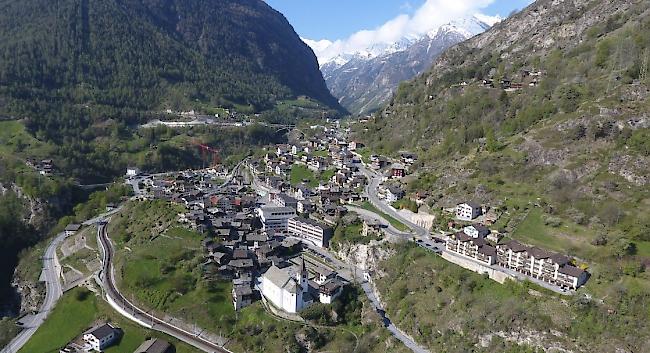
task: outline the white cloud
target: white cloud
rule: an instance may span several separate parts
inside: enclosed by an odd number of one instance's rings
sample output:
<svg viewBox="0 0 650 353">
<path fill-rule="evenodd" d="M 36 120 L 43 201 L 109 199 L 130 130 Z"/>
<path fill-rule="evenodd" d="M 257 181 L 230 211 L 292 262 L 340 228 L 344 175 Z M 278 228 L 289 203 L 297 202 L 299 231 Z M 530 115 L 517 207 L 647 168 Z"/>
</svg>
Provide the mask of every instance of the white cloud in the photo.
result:
<svg viewBox="0 0 650 353">
<path fill-rule="evenodd" d="M 303 39 L 313 50 L 321 63 L 326 62 L 342 54 L 353 54 L 376 45 L 393 43 L 404 37 L 420 35 L 447 23 L 476 13 L 496 0 L 428 0 L 411 15 L 402 14 L 372 30 L 362 30 L 345 39 L 341 39 L 333 41 L 325 40 L 318 41 Z M 488 20 L 493 20 L 488 16 L 483 17 Z"/>
<path fill-rule="evenodd" d="M 331 41 L 327 40 L 323 40 L 317 41 L 304 38 L 300 38 L 310 47 L 315 51 L 322 51 L 333 44 Z"/>
</svg>

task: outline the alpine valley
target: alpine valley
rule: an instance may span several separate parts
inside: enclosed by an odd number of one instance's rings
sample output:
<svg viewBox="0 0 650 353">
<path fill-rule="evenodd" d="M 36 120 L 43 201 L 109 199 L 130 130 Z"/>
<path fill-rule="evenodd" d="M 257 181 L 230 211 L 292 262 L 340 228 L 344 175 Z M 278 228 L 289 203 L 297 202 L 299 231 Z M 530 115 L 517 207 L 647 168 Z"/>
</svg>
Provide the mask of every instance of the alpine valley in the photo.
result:
<svg viewBox="0 0 650 353">
<path fill-rule="evenodd" d="M 433 29 L 421 35 L 405 37 L 394 43 L 378 44 L 357 52 L 341 54 L 329 59 L 321 60 L 321 70 L 328 86 L 332 93 L 346 109 L 355 114 L 364 114 L 372 112 L 380 108 L 390 99 L 400 83 L 413 78 L 427 70 L 438 56 L 448 48 L 483 32 L 496 22 L 499 18 L 473 16 L 458 20 Z M 313 46 L 318 43 L 306 41 Z"/>
</svg>

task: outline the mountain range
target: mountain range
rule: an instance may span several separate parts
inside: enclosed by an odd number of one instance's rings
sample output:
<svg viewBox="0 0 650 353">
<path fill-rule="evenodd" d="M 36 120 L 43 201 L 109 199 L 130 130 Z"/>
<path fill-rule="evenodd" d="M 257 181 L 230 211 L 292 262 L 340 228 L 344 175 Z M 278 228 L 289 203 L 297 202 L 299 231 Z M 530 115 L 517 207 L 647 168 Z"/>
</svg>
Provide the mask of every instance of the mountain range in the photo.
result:
<svg viewBox="0 0 650 353">
<path fill-rule="evenodd" d="M 322 73 L 331 92 L 347 110 L 356 114 L 363 114 L 371 112 L 381 107 L 390 99 L 400 82 L 409 80 L 424 72 L 443 51 L 452 46 L 485 31 L 499 19 L 472 16 L 440 26 L 420 35 L 410 35 L 392 43 L 383 43 L 352 53 L 345 53 L 320 61 Z M 307 41 L 318 53 L 332 43 L 325 41 L 317 42 Z"/>
</svg>

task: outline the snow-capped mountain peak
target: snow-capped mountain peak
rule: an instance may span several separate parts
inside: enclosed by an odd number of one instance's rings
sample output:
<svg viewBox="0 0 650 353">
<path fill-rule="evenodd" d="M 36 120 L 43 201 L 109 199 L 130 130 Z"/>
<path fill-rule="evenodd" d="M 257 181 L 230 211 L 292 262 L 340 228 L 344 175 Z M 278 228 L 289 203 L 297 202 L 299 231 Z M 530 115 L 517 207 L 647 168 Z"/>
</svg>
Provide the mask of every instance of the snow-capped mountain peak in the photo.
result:
<svg viewBox="0 0 650 353">
<path fill-rule="evenodd" d="M 368 60 L 408 50 L 411 46 L 427 37 L 431 39 L 441 35 L 454 33 L 468 39 L 488 29 L 494 24 L 502 20 L 500 17 L 494 17 L 478 14 L 472 16 L 450 22 L 441 26 L 436 27 L 425 33 L 419 34 L 409 34 L 392 43 L 377 43 L 367 48 L 350 52 L 344 52 L 332 57 L 319 57 L 319 61 L 321 68 L 327 67 L 330 69 L 340 67 L 354 59 L 363 59 Z M 337 44 L 327 40 L 315 41 L 307 39 L 303 39 L 317 54 L 325 52 L 332 46 Z"/>
<path fill-rule="evenodd" d="M 443 33 L 455 32 L 459 34 L 468 39 L 483 32 L 491 27 L 491 25 L 481 20 L 476 15 L 470 17 L 457 20 L 451 22 L 434 29 L 426 34 L 431 38 L 432 38 L 442 32 Z"/>
<path fill-rule="evenodd" d="M 456 44 L 472 37 L 488 29 L 498 19 L 494 18 L 481 18 L 477 16 L 471 16 L 433 28 L 427 32 L 403 37 L 395 42 L 376 44 L 366 48 L 348 53 L 336 53 L 337 43 L 334 43 L 332 48 L 326 48 L 325 52 L 331 56 L 324 55 L 319 58 L 323 75 L 330 90 L 343 106 L 353 113 L 366 113 L 378 108 L 387 102 L 400 82 L 411 79 L 428 69 L 437 57 L 448 48 Z"/>
</svg>

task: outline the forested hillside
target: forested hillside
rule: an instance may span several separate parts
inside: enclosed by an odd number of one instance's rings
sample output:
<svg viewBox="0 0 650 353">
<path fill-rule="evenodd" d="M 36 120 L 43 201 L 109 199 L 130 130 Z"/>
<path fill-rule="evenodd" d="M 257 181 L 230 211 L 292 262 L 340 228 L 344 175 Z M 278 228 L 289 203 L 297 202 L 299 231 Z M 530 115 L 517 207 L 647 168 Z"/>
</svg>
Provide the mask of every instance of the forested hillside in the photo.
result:
<svg viewBox="0 0 650 353">
<path fill-rule="evenodd" d="M 15 295 L 13 290 L 10 285 L 13 274 L 13 270 L 18 260 L 18 253 L 23 249 L 36 243 L 39 239 L 39 235 L 33 227 L 25 222 L 24 218 L 27 213 L 25 209 L 24 201 L 17 197 L 16 194 L 10 191 L 6 191 L 0 194 L 0 235 L 0 242 L 3 246 L 0 250 L 0 266 L 6 270 L 0 271 L 0 313 L 4 314 L 8 313 L 12 313 L 17 309 L 13 306 L 15 302 L 11 297 Z"/>
<path fill-rule="evenodd" d="M 143 1 L 139 0 L 111 1 L 87 0 L 80 1 L 56 0 L 0 1 L 0 59 L 0 94 L 5 98 L 0 108 L 10 114 L 32 114 L 36 102 L 36 112 L 68 115 L 66 110 L 54 108 L 66 104 L 73 104 L 66 109 L 84 108 L 93 111 L 99 106 L 138 110 L 156 109 L 165 106 L 178 109 L 195 100 L 210 102 L 215 105 L 250 104 L 259 110 L 271 108 L 277 100 L 306 95 L 333 107 L 338 107 L 326 88 L 313 53 L 299 38 L 284 17 L 260 0 L 194 0 L 190 1 L 170 0 Z M 51 118 L 50 128 L 57 123 L 72 124 Z"/>
<path fill-rule="evenodd" d="M 162 139 L 141 138 L 143 133 L 136 133 L 134 127 L 151 119 L 160 118 L 163 110 L 197 110 L 230 107 L 252 113 L 265 111 L 262 117 L 279 121 L 295 120 L 303 110 L 305 115 L 321 117 L 325 111 L 336 113 L 340 107 L 326 87 L 313 52 L 303 43 L 283 16 L 260 0 L 155 0 L 9 1 L 0 1 L 0 117 L 20 118 L 32 137 L 22 134 L 7 141 L 9 149 L 23 157 L 34 156 L 33 148 L 25 146 L 25 139 L 48 147 L 38 157 L 54 159 L 59 171 L 86 182 L 107 181 L 120 174 L 129 163 L 157 170 L 167 167 L 197 166 L 197 156 L 187 138 L 184 143 L 169 143 L 169 132 Z M 294 104 L 310 102 L 308 109 Z M 147 164 L 141 159 L 147 155 Z"/>
</svg>

